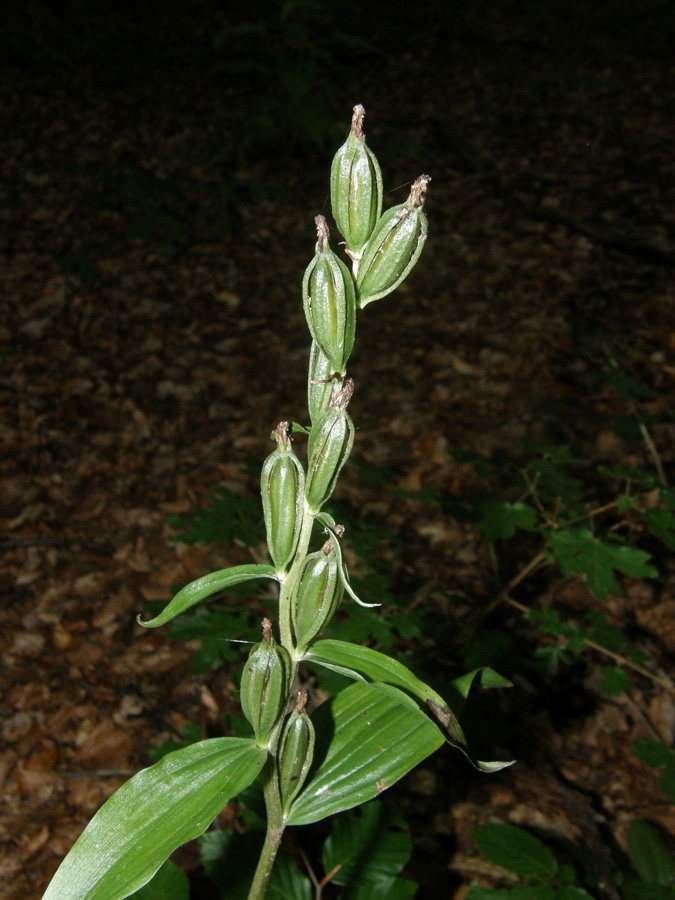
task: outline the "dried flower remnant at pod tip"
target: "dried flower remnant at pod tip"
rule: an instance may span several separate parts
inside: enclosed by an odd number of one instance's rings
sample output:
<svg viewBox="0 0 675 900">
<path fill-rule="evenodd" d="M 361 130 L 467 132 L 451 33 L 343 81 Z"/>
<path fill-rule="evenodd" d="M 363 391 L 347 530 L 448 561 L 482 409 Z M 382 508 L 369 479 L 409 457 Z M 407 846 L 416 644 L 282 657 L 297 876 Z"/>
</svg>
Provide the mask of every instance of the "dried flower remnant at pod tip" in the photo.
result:
<svg viewBox="0 0 675 900">
<path fill-rule="evenodd" d="M 263 640 L 252 648 L 242 673 L 240 699 L 243 711 L 254 731 L 257 745 L 266 748 L 268 738 L 285 707 L 290 686 L 289 677 L 292 667 L 290 657 L 286 649 L 275 641 L 270 620 L 266 618 L 262 621 Z"/>
<path fill-rule="evenodd" d="M 281 421 L 271 436 L 277 443 L 277 448 L 266 460 L 261 471 L 261 494 L 267 537 L 268 550 L 278 573 L 283 574 L 295 555 L 302 525 L 305 478 L 304 470 L 291 445 L 289 422 Z"/>
<path fill-rule="evenodd" d="M 359 104 L 354 107 L 350 135 L 335 155 L 331 168 L 331 208 L 338 228 L 345 240 L 346 252 L 354 262 L 356 273 L 363 248 L 371 235 L 381 214 L 383 193 L 381 172 L 376 157 L 367 146 L 363 131 L 364 107 Z"/>
<path fill-rule="evenodd" d="M 308 463 L 305 487 L 305 495 L 309 509 L 315 515 L 332 494 L 340 472 L 350 455 L 354 439 L 354 425 L 346 409 L 353 392 L 353 381 L 347 378 L 344 388 L 333 397 L 327 409 L 312 429 L 308 442 Z"/>
<path fill-rule="evenodd" d="M 353 279 L 346 266 L 330 249 L 328 227 L 324 216 L 319 215 L 314 218 L 317 228 L 316 254 L 307 268 L 303 280 L 303 303 L 308 327 L 313 338 L 328 359 L 334 371 L 341 376 L 345 375 L 347 361 L 352 351 L 355 337 L 356 311 L 356 297 Z"/>
</svg>

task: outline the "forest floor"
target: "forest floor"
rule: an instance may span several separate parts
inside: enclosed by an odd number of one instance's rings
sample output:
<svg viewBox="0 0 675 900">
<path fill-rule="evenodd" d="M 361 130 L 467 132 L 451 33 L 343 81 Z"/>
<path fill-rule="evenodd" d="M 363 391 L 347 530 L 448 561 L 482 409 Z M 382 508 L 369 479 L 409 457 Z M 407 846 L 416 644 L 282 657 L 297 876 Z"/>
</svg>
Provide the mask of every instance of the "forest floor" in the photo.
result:
<svg viewBox="0 0 675 900">
<path fill-rule="evenodd" d="M 361 313 L 352 363 L 356 465 L 346 467 L 336 495 L 346 522 L 378 536 L 366 563 L 355 540 L 349 556 L 355 575 L 383 574 L 392 580 L 384 618 L 405 611 L 435 625 L 427 639 L 396 635 L 392 653 L 407 651 L 441 682 L 462 674 L 477 627 L 511 636 L 505 667 L 515 683 L 488 707 L 494 755 L 510 754 L 518 764 L 493 776 L 479 775 L 454 751 L 442 750 L 394 789 L 410 823 L 416 848 L 408 872 L 421 883 L 420 898 L 462 897 L 472 879 L 494 886 L 500 876 L 478 855 L 470 828 L 490 817 L 591 848 L 598 867 L 598 897 L 618 898 L 615 876 L 631 819 L 648 818 L 675 841 L 675 816 L 652 771 L 632 755 L 635 738 L 675 738 L 675 566 L 666 549 L 634 524 L 633 543 L 650 552 L 659 577 L 641 580 L 620 576 L 621 588 L 599 603 L 581 579 L 544 565 L 507 596 L 572 622 L 599 608 L 648 658 L 657 682 L 625 668 L 631 689 L 611 696 L 601 687 L 607 656 L 587 651 L 553 676 L 542 673 L 534 652 L 551 642 L 506 601 L 481 617 L 535 553 L 530 534 L 488 544 L 473 521 L 457 521 L 435 497 L 461 499 L 483 488 L 479 465 L 452 452 L 525 458 L 530 445 L 564 446 L 586 467 L 623 464 L 673 475 L 675 358 L 675 176 L 672 135 L 675 71 L 664 49 L 666 4 L 568 13 L 527 9 L 515 20 L 495 4 L 489 13 L 383 25 L 359 45 L 333 29 L 333 43 L 312 38 L 317 24 L 307 12 L 305 44 L 280 18 L 266 18 L 259 53 L 207 2 L 118 22 L 108 34 L 100 21 L 38 4 L 13 18 L 15 50 L 2 83 L 0 398 L 0 649 L 2 656 L 0 894 L 8 900 L 37 900 L 71 844 L 103 800 L 149 760 L 148 751 L 196 722 L 206 735 L 221 733 L 220 712 L 236 712 L 235 661 L 194 676 L 189 669 L 197 646 L 137 626 L 135 616 L 180 585 L 216 569 L 265 558 L 264 544 L 178 544 L 168 520 L 204 504 L 216 484 L 254 501 L 271 431 L 281 418 L 304 422 L 308 341 L 299 286 L 314 249 L 313 216 L 326 208 L 331 156 L 346 134 L 354 102 L 367 107 L 366 132 L 385 174 L 385 205 L 402 202 L 414 177 L 430 172 L 428 244 L 415 271 L 396 294 Z M 649 440 L 629 440 L 616 423 L 647 422 Z M 270 597 L 236 598 L 260 612 L 274 612 Z M 193 872 L 198 858 L 188 847 L 177 860 Z M 631 521 L 616 516 L 597 527 L 627 529 Z M 516 475 L 502 496 L 516 500 L 522 487 Z M 617 372 L 644 393 L 617 390 Z"/>
</svg>

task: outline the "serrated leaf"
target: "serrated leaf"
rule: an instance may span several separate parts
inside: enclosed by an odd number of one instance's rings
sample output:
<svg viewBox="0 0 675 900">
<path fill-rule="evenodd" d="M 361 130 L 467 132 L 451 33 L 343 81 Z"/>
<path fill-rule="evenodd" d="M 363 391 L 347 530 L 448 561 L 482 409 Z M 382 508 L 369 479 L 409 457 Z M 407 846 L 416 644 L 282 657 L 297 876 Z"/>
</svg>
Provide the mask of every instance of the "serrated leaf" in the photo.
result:
<svg viewBox="0 0 675 900">
<path fill-rule="evenodd" d="M 644 820 L 632 820 L 629 826 L 626 837 L 628 853 L 632 864 L 642 881 L 648 884 L 663 885 L 669 885 L 675 878 L 675 860 L 672 853 L 666 848 L 657 830 Z"/>
<path fill-rule="evenodd" d="M 138 623 L 147 628 L 159 627 L 206 598 L 231 587 L 251 580 L 267 578 L 273 580 L 277 580 L 274 567 L 269 565 L 255 564 L 247 564 L 217 571 L 194 581 L 182 588 L 157 617 L 147 621 L 143 621 L 137 616 Z"/>
<path fill-rule="evenodd" d="M 635 578 L 656 577 L 658 571 L 646 563 L 651 556 L 643 551 L 621 544 L 611 544 L 594 537 L 587 528 L 568 528 L 552 534 L 550 540 L 551 555 L 564 574 L 585 574 L 588 587 L 598 599 L 604 600 L 608 590 L 621 591 L 613 575 L 614 569 Z"/>
<path fill-rule="evenodd" d="M 443 697 L 415 676 L 406 666 L 386 655 L 370 648 L 342 641 L 324 640 L 311 645 L 304 657 L 305 661 L 320 665 L 347 677 L 360 681 L 392 685 L 415 698 L 434 719 L 442 725 L 446 739 L 454 746 L 462 751 L 475 766 L 484 771 L 495 771 L 512 763 L 508 762 L 484 762 L 476 760 L 470 753 L 463 731 L 455 714 Z M 461 701 L 457 704 L 460 708 L 476 679 L 484 687 L 506 687 L 512 684 L 490 669 L 479 669 L 453 681 L 451 687 Z"/>
<path fill-rule="evenodd" d="M 486 540 L 493 542 L 498 539 L 510 539 L 515 533 L 517 527 L 525 530 L 532 530 L 536 524 L 537 513 L 534 508 L 523 503 L 512 504 L 492 497 L 474 501 L 473 506 L 483 515 L 477 523 L 478 529 L 483 532 Z"/>
<path fill-rule="evenodd" d="M 190 890 L 189 880 L 183 871 L 170 861 L 168 859 L 160 868 L 149 882 L 131 895 L 132 900 L 189 900 Z"/>
<path fill-rule="evenodd" d="M 92 819 L 58 869 L 42 900 L 122 900 L 146 884 L 173 851 L 184 843 L 202 834 L 227 802 L 255 779 L 266 761 L 267 751 L 257 747 L 251 739 L 229 738 L 213 738 L 167 755 L 157 764 L 136 774 L 110 797 Z"/>
<path fill-rule="evenodd" d="M 412 841 L 407 831 L 392 831 L 391 826 L 405 827 L 405 821 L 399 809 L 373 801 L 362 807 L 362 815 L 359 819 L 349 812 L 339 816 L 333 821 L 331 833 L 324 844 L 322 855 L 324 870 L 330 872 L 339 867 L 338 871 L 332 880 L 336 884 L 354 887 L 363 884 L 373 885 L 398 875 L 409 860 L 412 849 Z"/>
<path fill-rule="evenodd" d="M 556 874 L 558 867 L 557 861 L 551 852 L 540 840 L 524 830 L 515 826 L 499 823 L 489 823 L 475 827 L 473 831 L 479 851 L 490 861 L 511 872 L 531 876 L 552 876 Z"/>
<path fill-rule="evenodd" d="M 376 797 L 443 744 L 443 734 L 407 695 L 390 686 L 356 683 L 321 705 L 312 715 L 316 731 L 314 764 L 306 785 L 294 803 L 288 822 L 295 825 L 307 824 L 346 810 Z"/>
</svg>

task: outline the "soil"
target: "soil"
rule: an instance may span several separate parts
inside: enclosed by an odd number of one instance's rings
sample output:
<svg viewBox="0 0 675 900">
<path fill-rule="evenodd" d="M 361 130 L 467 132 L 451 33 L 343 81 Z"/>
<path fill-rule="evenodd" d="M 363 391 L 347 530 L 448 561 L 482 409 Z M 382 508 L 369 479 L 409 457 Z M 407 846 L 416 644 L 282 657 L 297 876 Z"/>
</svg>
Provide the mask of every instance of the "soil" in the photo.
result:
<svg viewBox="0 0 675 900">
<path fill-rule="evenodd" d="M 634 758 L 631 742 L 642 737 L 674 742 L 675 566 L 666 549 L 633 523 L 632 543 L 651 552 L 656 579 L 628 578 L 600 604 L 581 579 L 547 565 L 508 590 L 537 549 L 530 534 L 488 545 L 473 521 L 456 521 L 442 505 L 421 503 L 421 490 L 460 500 L 481 484 L 476 466 L 451 452 L 524 455 L 529 442 L 568 446 L 587 466 L 629 464 L 673 476 L 675 362 L 675 174 L 671 155 L 675 73 L 668 47 L 673 12 L 663 2 L 541 5 L 478 4 L 454 13 L 432 3 L 400 16 L 375 5 L 358 21 L 304 3 L 284 18 L 274 4 L 252 3 L 235 15 L 215 3 L 122 5 L 112 20 L 75 1 L 11 6 L 4 47 L 1 236 L 2 289 L 0 615 L 3 809 L 0 819 L 0 894 L 8 900 L 36 900 L 91 815 L 130 775 L 151 762 L 148 752 L 196 722 L 205 736 L 222 733 L 221 712 L 236 712 L 236 661 L 194 676 L 189 668 L 198 645 L 137 626 L 135 617 L 180 585 L 218 568 L 266 559 L 264 544 L 178 544 L 168 518 L 204 504 L 215 484 L 254 499 L 271 431 L 281 419 L 304 422 L 308 340 L 299 285 L 314 248 L 313 216 L 328 209 L 330 158 L 347 133 L 353 103 L 364 103 L 366 135 L 384 171 L 385 206 L 405 201 L 412 179 L 428 171 L 429 238 L 418 266 L 398 291 L 361 312 L 350 372 L 357 386 L 349 408 L 357 427 L 353 466 L 346 466 L 336 496 L 347 516 L 386 535 L 368 569 L 355 545 L 348 556 L 356 575 L 377 570 L 395 585 L 385 618 L 407 610 L 435 628 L 425 638 L 397 634 L 392 654 L 407 652 L 440 682 L 459 676 L 477 625 L 511 636 L 513 686 L 483 710 L 492 758 L 517 758 L 516 765 L 492 776 L 475 773 L 461 755 L 444 748 L 390 792 L 409 820 L 415 849 L 407 873 L 421 884 L 418 897 L 462 899 L 471 881 L 495 887 L 503 875 L 477 852 L 472 826 L 490 820 L 522 825 L 549 841 L 569 840 L 592 850 L 598 872 L 597 897 L 617 898 L 628 822 L 647 818 L 675 842 L 675 815 L 654 771 Z M 486 608 L 500 596 L 574 621 L 599 608 L 648 658 L 652 679 L 623 665 L 631 689 L 610 697 L 601 685 L 608 656 L 588 650 L 554 676 L 543 674 L 535 651 L 550 642 L 508 601 Z M 621 395 L 605 377 L 613 363 L 649 393 Z M 611 423 L 640 417 L 648 439 L 629 441 Z M 200 880 L 197 851 L 189 846 L 174 858 Z M 219 827 L 241 827 L 233 806 L 218 818 Z M 362 475 L 368 468 L 386 475 L 384 485 Z M 236 600 L 269 610 L 265 597 Z"/>
</svg>

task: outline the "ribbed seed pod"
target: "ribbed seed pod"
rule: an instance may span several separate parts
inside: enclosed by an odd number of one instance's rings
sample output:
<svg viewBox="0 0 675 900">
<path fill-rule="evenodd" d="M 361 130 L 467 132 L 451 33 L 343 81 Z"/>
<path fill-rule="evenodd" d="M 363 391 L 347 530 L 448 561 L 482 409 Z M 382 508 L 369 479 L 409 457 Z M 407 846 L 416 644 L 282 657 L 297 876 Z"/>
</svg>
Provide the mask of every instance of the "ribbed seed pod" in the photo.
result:
<svg viewBox="0 0 675 900">
<path fill-rule="evenodd" d="M 315 637 L 323 631 L 336 612 L 344 592 L 344 588 L 332 539 L 327 541 L 322 550 L 308 555 L 305 559 L 291 599 L 291 613 L 296 646 L 299 650 L 303 650 Z"/>
<path fill-rule="evenodd" d="M 342 383 L 332 377 L 333 370 L 329 360 L 317 343 L 313 340 L 310 353 L 308 381 L 308 406 L 312 425 L 326 410 L 335 385 Z"/>
<path fill-rule="evenodd" d="M 360 258 L 362 249 L 371 235 L 381 213 L 383 192 L 381 171 L 375 156 L 367 146 L 362 128 L 365 108 L 359 104 L 354 109 L 350 134 L 333 159 L 331 170 L 331 203 L 333 215 L 339 230 L 344 237 L 349 255 L 356 260 Z"/>
<path fill-rule="evenodd" d="M 397 288 L 417 262 L 427 237 L 427 220 L 423 208 L 427 186 L 431 178 L 423 174 L 413 184 L 409 198 L 405 203 L 390 209 L 381 216 L 370 239 L 364 249 L 358 273 L 357 284 L 358 305 L 361 309 L 371 302 L 387 295 Z"/>
<path fill-rule="evenodd" d="M 277 448 L 265 461 L 261 475 L 261 492 L 269 553 L 278 571 L 283 572 L 292 560 L 296 550 L 302 523 L 305 475 L 301 464 L 292 449 L 289 433 L 289 422 L 280 422 L 274 434 L 277 442 Z"/>
<path fill-rule="evenodd" d="M 313 338 L 327 357 L 334 372 L 344 377 L 347 362 L 354 345 L 356 314 L 356 301 L 353 280 L 345 265 L 331 250 L 328 241 L 328 228 L 324 217 L 319 215 L 314 218 L 317 225 L 317 245 L 315 257 L 306 270 L 303 281 L 303 302 L 308 326 Z"/>
<path fill-rule="evenodd" d="M 282 731 L 277 757 L 282 812 L 285 817 L 289 815 L 293 801 L 304 785 L 313 757 L 315 737 L 314 725 L 305 710 L 307 699 L 307 690 L 299 691 L 295 709 L 289 715 Z"/>
<path fill-rule="evenodd" d="M 263 619 L 263 640 L 252 648 L 242 674 L 240 700 L 244 714 L 254 730 L 257 744 L 262 747 L 267 746 L 267 739 L 283 710 L 288 696 L 291 662 L 287 651 L 273 639 L 271 622 L 267 619 Z"/>
<path fill-rule="evenodd" d="M 354 437 L 354 424 L 345 409 L 354 390 L 353 380 L 347 378 L 341 391 L 332 395 L 328 408 L 313 427 L 308 440 L 308 464 L 305 485 L 305 494 L 310 511 L 316 513 L 331 495 L 335 487 L 339 473 L 346 461 L 352 449 Z"/>
</svg>

